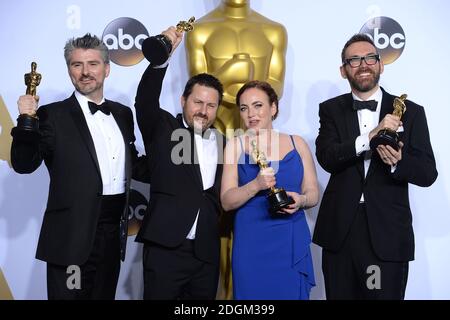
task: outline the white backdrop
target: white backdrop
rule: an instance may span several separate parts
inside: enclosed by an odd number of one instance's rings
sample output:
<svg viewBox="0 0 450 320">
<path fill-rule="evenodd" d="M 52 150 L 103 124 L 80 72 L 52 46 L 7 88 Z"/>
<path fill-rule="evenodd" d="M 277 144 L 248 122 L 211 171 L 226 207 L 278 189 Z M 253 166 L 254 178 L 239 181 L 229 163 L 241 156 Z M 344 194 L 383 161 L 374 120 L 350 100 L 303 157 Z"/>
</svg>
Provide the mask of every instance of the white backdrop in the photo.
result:
<svg viewBox="0 0 450 320">
<path fill-rule="evenodd" d="M 445 96 L 450 88 L 450 44 L 448 40 L 450 3 L 443 0 L 405 1 L 362 0 L 336 1 L 329 0 L 303 1 L 280 0 L 274 1 L 251 0 L 251 7 L 265 16 L 284 25 L 288 33 L 287 63 L 284 94 L 280 104 L 280 115 L 274 125 L 286 132 L 304 136 L 314 154 L 314 141 L 318 131 L 318 102 L 349 91 L 348 83 L 340 77 L 339 71 L 341 47 L 351 35 L 358 32 L 367 20 L 374 16 L 386 16 L 398 21 L 406 34 L 406 44 L 401 58 L 386 67 L 381 79 L 382 86 L 393 94 L 408 93 L 410 99 L 425 107 L 439 174 L 438 180 L 429 188 L 410 187 L 410 196 L 413 213 L 416 244 L 416 260 L 411 263 L 406 299 L 450 299 L 450 281 L 447 268 L 450 264 L 449 169 L 444 165 L 450 161 L 446 128 L 450 112 L 449 103 Z M 90 32 L 101 36 L 108 23 L 119 17 L 131 17 L 143 23 L 150 34 L 157 34 L 168 26 L 193 15 L 198 18 L 217 7 L 221 0 L 169 0 L 165 1 L 71 0 L 51 1 L 1 0 L 0 5 L 0 94 L 8 110 L 1 110 L 1 136 L 9 135 L 6 120 L 10 116 L 14 122 L 18 114 L 16 104 L 17 98 L 25 92 L 23 74 L 29 72 L 31 61 L 38 61 L 38 71 L 44 76 L 38 90 L 42 104 L 66 98 L 74 89 L 67 75 L 62 46 L 68 38 Z M 46 299 L 45 263 L 34 259 L 38 235 L 47 198 L 48 175 L 44 165 L 32 175 L 17 175 L 5 161 L 0 161 L 0 266 L 16 299 Z M 132 106 L 138 81 L 147 64 L 145 60 L 135 66 L 123 67 L 112 63 L 111 74 L 106 81 L 105 97 Z M 117 299 L 140 299 L 142 289 L 141 246 L 129 238 L 127 258 L 122 267 Z M 179 98 L 188 75 L 184 50 L 178 50 L 172 59 L 165 82 L 162 97 L 162 107 L 174 113 L 180 111 Z M 315 262 L 317 287 L 312 292 L 312 299 L 324 299 L 323 277 L 320 268 L 320 248 L 312 244 Z M 323 192 L 328 180 L 328 175 L 317 165 L 320 187 Z M 308 211 L 310 226 L 313 230 L 317 211 L 317 207 Z M 140 133 L 136 130 L 138 145 L 142 151 Z M 7 140 L 1 139 L 4 148 Z"/>
</svg>

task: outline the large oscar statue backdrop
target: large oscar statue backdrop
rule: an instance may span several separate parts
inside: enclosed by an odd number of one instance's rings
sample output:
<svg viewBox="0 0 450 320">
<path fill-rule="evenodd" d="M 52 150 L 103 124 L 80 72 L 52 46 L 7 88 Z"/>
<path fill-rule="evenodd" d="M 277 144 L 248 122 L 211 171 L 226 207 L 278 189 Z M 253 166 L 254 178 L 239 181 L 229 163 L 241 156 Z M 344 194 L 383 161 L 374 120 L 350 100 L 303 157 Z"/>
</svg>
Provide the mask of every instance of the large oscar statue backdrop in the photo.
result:
<svg viewBox="0 0 450 320">
<path fill-rule="evenodd" d="M 259 80 L 269 82 L 277 92 L 278 96 L 282 97 L 285 73 L 285 59 L 287 44 L 287 33 L 284 26 L 269 19 L 253 10 L 250 6 L 250 0 L 222 0 L 218 7 L 196 21 L 194 30 L 186 35 L 186 52 L 189 65 L 189 75 L 193 75 L 204 72 L 212 74 L 219 78 L 224 86 L 224 99 L 218 111 L 217 119 L 214 125 L 217 129 L 226 134 L 227 129 L 236 129 L 241 126 L 239 112 L 236 106 L 236 95 L 241 86 L 251 80 Z M 221 221 L 222 238 L 221 271 L 221 285 L 218 298 L 232 298 L 231 252 L 232 226 L 233 217 L 232 213 L 223 213 Z"/>
</svg>

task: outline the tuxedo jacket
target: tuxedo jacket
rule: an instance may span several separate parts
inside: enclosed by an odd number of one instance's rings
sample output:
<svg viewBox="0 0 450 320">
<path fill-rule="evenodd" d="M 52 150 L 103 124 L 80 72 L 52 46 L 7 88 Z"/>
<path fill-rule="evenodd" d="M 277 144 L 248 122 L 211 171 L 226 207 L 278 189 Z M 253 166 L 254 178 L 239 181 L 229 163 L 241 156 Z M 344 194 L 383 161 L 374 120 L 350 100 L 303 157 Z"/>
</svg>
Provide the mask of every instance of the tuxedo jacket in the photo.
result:
<svg viewBox="0 0 450 320">
<path fill-rule="evenodd" d="M 218 219 L 221 208 L 219 201 L 219 197 L 222 168 L 222 156 L 224 140 L 223 135 L 216 135 L 218 144 L 218 163 L 213 187 L 203 191 L 203 184 L 199 164 L 194 161 L 195 147 L 193 132 L 185 128 L 180 114 L 176 117 L 160 108 L 159 100 L 163 79 L 167 68 L 154 69 L 150 65 L 143 75 L 138 88 L 135 104 L 137 120 L 143 139 L 150 169 L 150 197 L 149 204 L 136 240 L 140 242 L 150 242 L 169 248 L 176 248 L 185 240 L 199 212 L 194 247 L 195 254 L 201 260 L 212 263 L 218 263 L 220 247 L 218 228 Z M 180 150 L 181 142 L 192 147 Z M 186 161 L 179 161 L 174 159 L 181 155 Z"/>
<path fill-rule="evenodd" d="M 74 264 L 80 265 L 86 262 L 92 249 L 98 220 L 100 213 L 103 186 L 95 147 L 82 110 L 74 94 L 67 99 L 40 107 L 37 112 L 40 137 L 36 139 L 28 139 L 17 134 L 17 128 L 13 128 L 12 133 L 13 139 L 11 153 L 11 159 L 14 170 L 19 173 L 33 173 L 44 161 L 49 173 L 50 181 L 47 206 L 45 211 L 38 244 L 36 258 L 55 264 L 66 266 Z M 107 100 L 109 106 L 124 139 L 125 150 L 126 202 L 127 204 L 132 172 L 140 180 L 145 180 L 146 170 L 146 165 L 139 166 L 137 152 L 134 143 L 135 139 L 132 113 L 130 108 L 115 102 Z M 121 259 L 124 260 L 127 236 L 128 208 L 126 203 L 120 221 L 121 253 Z M 145 163 L 145 158 L 141 162 Z"/>
<path fill-rule="evenodd" d="M 436 179 L 438 175 L 430 140 L 424 108 L 406 99 L 406 111 L 402 116 L 403 131 L 397 133 L 404 144 L 402 152 L 402 160 L 398 162 L 396 169 L 392 174 L 391 166 L 384 164 L 376 151 L 372 153 L 370 164 L 366 178 L 364 175 L 364 153 L 356 156 L 355 141 L 360 134 L 357 112 L 352 109 L 353 97 L 348 93 L 321 103 L 319 108 L 320 128 L 316 143 L 316 154 L 319 164 L 331 175 L 322 199 L 314 232 L 313 241 L 327 250 L 337 252 L 342 246 L 355 216 L 361 195 L 364 194 L 370 236 L 374 250 L 380 259 L 388 261 L 409 261 L 414 259 L 414 239 L 408 191 L 409 183 L 424 187 L 430 186 Z M 389 113 L 393 113 L 393 102 L 395 97 L 382 89 L 383 94 L 380 115 L 380 121 Z"/>
</svg>

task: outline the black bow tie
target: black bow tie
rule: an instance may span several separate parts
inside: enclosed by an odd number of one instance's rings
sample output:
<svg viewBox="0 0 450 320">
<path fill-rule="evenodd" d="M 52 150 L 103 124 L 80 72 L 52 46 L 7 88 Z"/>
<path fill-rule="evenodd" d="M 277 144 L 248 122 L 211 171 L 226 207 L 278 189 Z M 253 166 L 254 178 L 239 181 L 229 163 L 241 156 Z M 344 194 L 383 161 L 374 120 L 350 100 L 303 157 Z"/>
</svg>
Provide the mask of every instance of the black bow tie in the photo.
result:
<svg viewBox="0 0 450 320">
<path fill-rule="evenodd" d="M 110 109 L 106 101 L 103 103 L 99 105 L 95 104 L 94 102 L 88 101 L 89 108 L 92 114 L 94 114 L 98 111 L 100 111 L 104 113 L 105 115 L 109 115 L 110 113 Z"/>
<path fill-rule="evenodd" d="M 353 103 L 353 110 L 358 110 L 367 109 L 371 111 L 375 111 L 377 107 L 378 102 L 375 100 L 364 101 L 354 100 Z"/>
</svg>

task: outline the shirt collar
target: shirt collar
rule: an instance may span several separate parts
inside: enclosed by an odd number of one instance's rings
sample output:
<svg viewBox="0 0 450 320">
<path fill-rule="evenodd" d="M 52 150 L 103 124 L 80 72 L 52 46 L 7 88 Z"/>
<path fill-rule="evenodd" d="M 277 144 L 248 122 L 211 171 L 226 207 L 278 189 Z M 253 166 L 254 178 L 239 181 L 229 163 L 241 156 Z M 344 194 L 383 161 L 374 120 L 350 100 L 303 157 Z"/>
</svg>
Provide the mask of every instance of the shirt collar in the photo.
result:
<svg viewBox="0 0 450 320">
<path fill-rule="evenodd" d="M 378 87 L 378 89 L 366 100 L 375 100 L 380 104 L 382 97 L 382 91 L 380 87 Z M 364 101 L 356 95 L 352 92 L 353 100 Z"/>
</svg>

